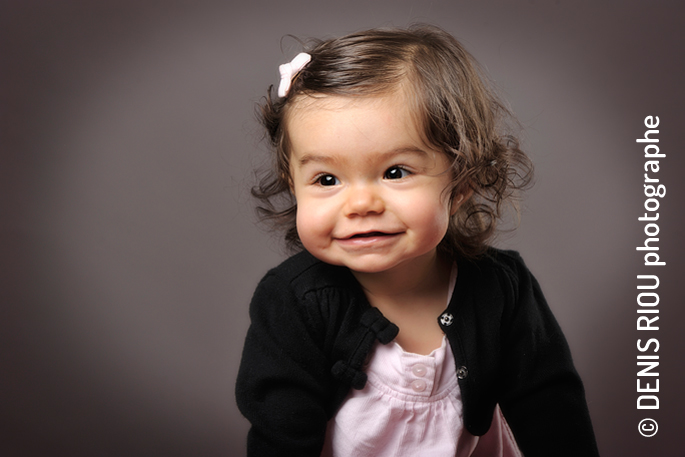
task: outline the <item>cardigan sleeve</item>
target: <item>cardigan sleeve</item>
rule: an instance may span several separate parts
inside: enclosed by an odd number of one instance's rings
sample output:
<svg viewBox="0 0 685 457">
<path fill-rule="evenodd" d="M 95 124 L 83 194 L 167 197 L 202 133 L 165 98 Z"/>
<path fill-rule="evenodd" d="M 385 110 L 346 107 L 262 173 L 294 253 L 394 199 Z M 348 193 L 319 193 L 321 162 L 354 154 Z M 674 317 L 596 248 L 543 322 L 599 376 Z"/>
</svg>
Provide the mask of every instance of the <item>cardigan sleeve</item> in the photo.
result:
<svg viewBox="0 0 685 457">
<path fill-rule="evenodd" d="M 246 337 L 236 387 L 236 398 L 239 409 L 252 424 L 248 436 L 248 456 L 319 456 L 324 442 L 327 417 L 325 407 L 330 378 L 326 372 L 327 365 L 324 354 L 309 331 L 307 314 L 286 281 L 271 272 L 258 285 L 250 306 L 251 324 Z"/>
<path fill-rule="evenodd" d="M 500 401 L 500 406 L 525 457 L 550 456 L 599 456 L 581 379 L 573 366 L 570 350 L 561 330 L 544 298 L 539 285 L 517 254 L 513 254 L 514 279 L 511 290 L 515 305 L 509 312 L 502 329 L 503 365 Z"/>
</svg>

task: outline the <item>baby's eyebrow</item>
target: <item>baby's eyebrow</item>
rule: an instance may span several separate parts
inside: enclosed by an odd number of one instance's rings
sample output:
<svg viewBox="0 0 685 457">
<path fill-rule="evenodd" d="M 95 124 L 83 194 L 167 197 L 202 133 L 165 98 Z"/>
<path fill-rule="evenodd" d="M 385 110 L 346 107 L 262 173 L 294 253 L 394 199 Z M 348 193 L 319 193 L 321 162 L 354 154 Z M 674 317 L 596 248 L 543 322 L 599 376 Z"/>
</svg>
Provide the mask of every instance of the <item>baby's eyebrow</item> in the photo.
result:
<svg viewBox="0 0 685 457">
<path fill-rule="evenodd" d="M 426 151 L 417 147 L 412 146 L 408 146 L 394 149 L 385 153 L 381 154 L 384 158 L 388 157 L 389 158 L 393 156 L 404 154 L 411 154 L 423 156 L 429 155 Z"/>
<path fill-rule="evenodd" d="M 328 164 L 338 161 L 333 157 L 325 155 L 306 154 L 298 160 L 299 166 L 303 166 L 311 162 Z"/>
<path fill-rule="evenodd" d="M 425 150 L 412 146 L 407 146 L 393 149 L 385 152 L 379 153 L 378 156 L 381 160 L 388 160 L 395 156 L 406 154 L 425 156 L 429 154 Z M 298 161 L 299 165 L 303 166 L 311 162 L 329 164 L 334 163 L 340 160 L 334 155 L 305 154 Z"/>
</svg>

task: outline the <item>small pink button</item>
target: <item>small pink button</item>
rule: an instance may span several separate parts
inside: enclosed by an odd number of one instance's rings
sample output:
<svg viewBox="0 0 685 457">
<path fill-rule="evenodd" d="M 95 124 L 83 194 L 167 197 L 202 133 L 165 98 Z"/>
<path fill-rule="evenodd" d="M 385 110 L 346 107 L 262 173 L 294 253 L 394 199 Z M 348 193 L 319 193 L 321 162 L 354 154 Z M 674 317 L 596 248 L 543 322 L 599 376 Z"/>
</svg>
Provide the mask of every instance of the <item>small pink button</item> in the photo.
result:
<svg viewBox="0 0 685 457">
<path fill-rule="evenodd" d="M 423 364 L 417 363 L 412 368 L 412 372 L 415 376 L 419 377 L 423 377 L 426 375 L 427 371 L 427 367 Z"/>
<path fill-rule="evenodd" d="M 425 391 L 427 386 L 425 381 L 418 379 L 413 381 L 412 381 L 411 385 L 412 389 L 416 392 L 421 392 Z"/>
</svg>

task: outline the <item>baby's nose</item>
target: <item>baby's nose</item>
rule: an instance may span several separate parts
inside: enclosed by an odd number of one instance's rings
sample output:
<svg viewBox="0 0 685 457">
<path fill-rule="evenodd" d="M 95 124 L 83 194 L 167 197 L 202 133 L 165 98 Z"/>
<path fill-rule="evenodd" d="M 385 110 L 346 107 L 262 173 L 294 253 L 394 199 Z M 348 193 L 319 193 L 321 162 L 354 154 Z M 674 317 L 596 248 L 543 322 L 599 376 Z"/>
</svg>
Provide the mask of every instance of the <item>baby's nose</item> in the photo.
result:
<svg viewBox="0 0 685 457">
<path fill-rule="evenodd" d="M 384 210 L 384 202 L 383 200 L 373 185 L 360 185 L 349 189 L 349 195 L 346 204 L 346 216 L 364 216 L 370 214 L 381 214 Z"/>
</svg>

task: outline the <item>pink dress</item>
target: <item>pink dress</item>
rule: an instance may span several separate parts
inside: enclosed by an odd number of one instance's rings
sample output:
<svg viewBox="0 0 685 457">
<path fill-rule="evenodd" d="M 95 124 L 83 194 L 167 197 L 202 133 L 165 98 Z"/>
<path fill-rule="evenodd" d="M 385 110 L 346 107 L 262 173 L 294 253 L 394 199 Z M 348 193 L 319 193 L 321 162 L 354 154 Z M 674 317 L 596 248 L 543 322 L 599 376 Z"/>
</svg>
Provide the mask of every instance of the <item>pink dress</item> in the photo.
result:
<svg viewBox="0 0 685 457">
<path fill-rule="evenodd" d="M 491 427 L 483 437 L 472 436 L 464 427 L 461 396 L 456 373 L 456 366 L 447 338 L 443 337 L 442 345 L 427 356 L 405 352 L 395 341 L 385 345 L 377 343 L 366 370 L 368 381 L 363 390 L 352 390 L 338 412 L 328 425 L 323 457 L 396 457 L 400 456 L 463 457 L 522 457 L 520 452 L 499 407 L 496 408 Z M 450 297 L 456 280 L 456 268 L 450 286 Z"/>
</svg>

